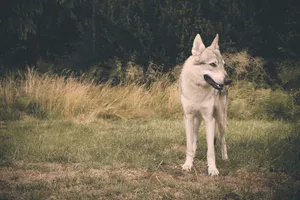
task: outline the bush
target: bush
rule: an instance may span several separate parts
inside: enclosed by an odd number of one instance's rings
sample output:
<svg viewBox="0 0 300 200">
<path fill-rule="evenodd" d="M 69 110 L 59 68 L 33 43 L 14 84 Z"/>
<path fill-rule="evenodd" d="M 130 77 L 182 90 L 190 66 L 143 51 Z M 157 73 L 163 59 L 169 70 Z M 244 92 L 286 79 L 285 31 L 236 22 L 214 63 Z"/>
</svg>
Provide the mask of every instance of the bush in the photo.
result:
<svg viewBox="0 0 300 200">
<path fill-rule="evenodd" d="M 26 72 L 8 76 L 1 80 L 0 89 L 1 98 L 0 103 L 3 115 L 7 115 L 8 120 L 9 118 L 18 119 L 23 114 L 32 116 L 38 118 L 53 118 L 83 120 L 93 120 L 99 118 L 121 118 L 154 117 L 175 118 L 182 117 L 183 112 L 180 104 L 179 83 L 178 79 L 181 70 L 181 66 L 177 66 L 171 71 L 167 73 L 162 73 L 162 67 L 150 62 L 147 70 L 143 71 L 141 67 L 133 62 L 129 62 L 125 69 L 121 69 L 120 61 L 116 58 L 106 65 L 112 65 L 105 75 L 109 79 L 104 82 L 100 79 L 104 72 L 96 67 L 86 74 L 79 76 L 65 71 L 61 76 L 50 72 L 41 74 L 36 70 L 28 68 Z M 294 92 L 293 95 L 282 89 L 272 90 L 267 88 L 264 81 L 263 59 L 250 57 L 246 51 L 233 54 L 224 54 L 225 62 L 230 65 L 227 70 L 234 81 L 232 86 L 229 87 L 229 103 L 228 114 L 229 118 L 242 119 L 284 119 L 293 120 L 300 116 L 300 106 L 296 104 L 296 100 L 300 93 Z"/>
<path fill-rule="evenodd" d="M 256 116 L 260 116 L 262 112 L 263 113 L 266 113 L 267 116 L 272 119 L 287 119 L 291 120 L 295 119 L 295 118 L 299 112 L 300 111 L 299 106 L 295 105 L 294 101 L 291 95 L 281 90 L 277 90 L 273 91 L 269 90 L 266 90 L 266 94 L 265 98 L 258 101 L 254 110 L 255 111 L 254 115 Z"/>
</svg>

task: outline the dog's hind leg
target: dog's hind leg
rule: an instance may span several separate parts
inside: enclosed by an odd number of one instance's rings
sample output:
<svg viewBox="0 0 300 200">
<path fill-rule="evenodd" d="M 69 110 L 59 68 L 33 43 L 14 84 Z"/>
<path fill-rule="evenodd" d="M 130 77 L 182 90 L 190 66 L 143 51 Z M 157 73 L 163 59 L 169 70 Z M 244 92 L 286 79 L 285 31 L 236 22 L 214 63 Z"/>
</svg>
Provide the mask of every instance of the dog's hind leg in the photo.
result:
<svg viewBox="0 0 300 200">
<path fill-rule="evenodd" d="M 216 145 L 217 138 L 219 134 L 218 126 L 216 122 L 215 125 L 215 130 L 214 141 L 214 145 Z"/>
<path fill-rule="evenodd" d="M 220 142 L 222 158 L 223 160 L 227 160 L 228 159 L 227 150 L 226 142 L 225 138 L 226 132 L 226 112 L 220 112 L 222 113 L 217 113 L 216 118 L 216 122 L 219 132 L 220 138 Z"/>
<path fill-rule="evenodd" d="M 185 114 L 184 119 L 185 123 L 186 135 L 186 143 L 187 147 L 186 152 L 186 160 L 183 166 L 182 167 L 183 170 L 190 171 L 192 167 L 193 163 L 194 155 L 195 157 L 195 152 L 197 141 L 196 142 L 195 141 L 195 136 L 194 132 L 195 128 L 194 123 L 195 116 L 191 114 Z M 196 139 L 197 140 L 197 137 Z"/>
<path fill-rule="evenodd" d="M 219 122 L 219 127 L 218 125 L 220 132 L 220 140 L 221 150 L 222 158 L 223 160 L 227 160 L 228 159 L 227 150 L 226 142 L 225 137 L 225 128 L 224 124 L 220 123 Z"/>
</svg>

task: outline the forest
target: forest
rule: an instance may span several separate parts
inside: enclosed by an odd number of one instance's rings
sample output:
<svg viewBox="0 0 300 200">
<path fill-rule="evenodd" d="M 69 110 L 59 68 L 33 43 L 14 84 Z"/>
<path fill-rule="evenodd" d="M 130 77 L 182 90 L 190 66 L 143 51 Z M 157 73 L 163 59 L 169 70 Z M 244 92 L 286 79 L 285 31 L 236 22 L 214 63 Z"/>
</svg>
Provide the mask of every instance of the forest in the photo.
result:
<svg viewBox="0 0 300 200">
<path fill-rule="evenodd" d="M 211 41 L 218 32 L 220 36 L 220 46 L 222 52 L 230 52 L 248 51 L 249 57 L 258 56 L 264 59 L 263 67 L 266 73 L 266 81 L 271 88 L 277 83 L 285 89 L 299 88 L 299 71 L 297 67 L 299 63 L 300 25 L 300 5 L 296 0 L 255 0 L 251 1 L 241 0 L 193 0 L 189 1 L 173 0 L 9 0 L 1 1 L 0 12 L 0 75 L 2 76 L 17 69 L 21 70 L 28 66 L 37 68 L 42 72 L 48 71 L 59 72 L 66 69 L 79 73 L 84 73 L 92 69 L 99 80 L 105 80 L 105 74 L 100 72 L 113 70 L 110 61 L 117 58 L 123 69 L 129 61 L 133 61 L 147 71 L 150 62 L 156 64 L 158 70 L 166 72 L 183 62 L 189 56 L 193 38 L 199 32 L 205 42 Z M 285 73 L 284 77 L 279 75 Z"/>
</svg>

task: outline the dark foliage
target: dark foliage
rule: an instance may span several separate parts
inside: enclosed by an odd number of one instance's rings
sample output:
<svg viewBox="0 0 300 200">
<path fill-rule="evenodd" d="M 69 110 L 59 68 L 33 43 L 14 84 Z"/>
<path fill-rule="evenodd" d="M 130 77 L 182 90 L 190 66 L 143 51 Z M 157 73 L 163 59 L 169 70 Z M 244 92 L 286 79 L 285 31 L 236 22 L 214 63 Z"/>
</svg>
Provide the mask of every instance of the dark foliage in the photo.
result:
<svg viewBox="0 0 300 200">
<path fill-rule="evenodd" d="M 226 0 L 222 1 L 210 0 L 193 0 L 189 1 L 171 0 L 73 0 L 7 0 L 1 2 L 0 9 L 0 65 L 2 74 L 17 68 L 23 68 L 27 65 L 36 65 L 40 61 L 53 64 L 51 70 L 60 70 L 66 67 L 78 72 L 87 71 L 92 66 L 100 67 L 108 60 L 115 57 L 119 58 L 124 65 L 131 60 L 146 68 L 150 59 L 158 63 L 166 71 L 184 60 L 190 54 L 191 44 L 196 33 L 200 33 L 205 42 L 211 41 L 216 33 L 220 33 L 222 51 L 230 51 L 247 50 L 253 55 L 263 56 L 268 61 L 264 68 L 276 82 L 277 71 L 271 63 L 289 59 L 297 61 L 300 50 L 297 46 L 300 42 L 300 7 L 296 0 L 255 0 L 251 1 L 241 0 Z M 40 70 L 49 70 L 48 66 Z"/>
</svg>

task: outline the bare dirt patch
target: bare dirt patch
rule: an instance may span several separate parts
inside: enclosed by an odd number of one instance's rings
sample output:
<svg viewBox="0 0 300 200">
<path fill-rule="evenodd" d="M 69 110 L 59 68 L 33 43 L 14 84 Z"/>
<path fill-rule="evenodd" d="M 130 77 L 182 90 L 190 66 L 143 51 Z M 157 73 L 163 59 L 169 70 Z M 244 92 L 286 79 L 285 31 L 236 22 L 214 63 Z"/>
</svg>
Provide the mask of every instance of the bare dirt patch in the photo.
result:
<svg viewBox="0 0 300 200">
<path fill-rule="evenodd" d="M 204 191 L 208 195 L 207 197 L 220 193 L 224 199 L 229 199 L 233 196 L 242 199 L 240 195 L 233 191 L 246 191 L 254 195 L 258 193 L 269 193 L 276 183 L 279 186 L 284 179 L 284 175 L 274 173 L 266 175 L 262 172 L 254 171 L 256 172 L 247 171 L 247 169 L 240 169 L 233 173 L 224 176 L 210 177 L 204 172 L 206 168 L 205 162 L 198 162 L 195 168 L 190 172 L 185 172 L 181 171 L 181 167 L 176 165 L 168 165 L 158 166 L 157 170 L 151 171 L 140 168 L 130 168 L 120 164 L 119 168 L 108 167 L 98 168 L 88 167 L 83 164 L 32 163 L 24 164 L 18 164 L 14 166 L 0 168 L 0 187 L 1 191 L 7 194 L 11 193 L 16 187 L 28 184 L 42 182 L 51 183 L 49 188 L 54 188 L 55 183 L 59 183 L 58 189 L 51 191 L 58 194 L 58 197 L 70 198 L 78 193 L 82 193 L 88 195 L 100 196 L 106 199 L 114 198 L 115 199 L 138 199 L 139 195 L 150 195 L 149 198 L 173 198 L 177 199 L 192 198 L 195 193 L 200 193 Z M 229 191 L 222 192 L 224 188 Z M 18 196 L 20 191 L 15 191 Z M 299 181 L 294 183 L 300 185 Z"/>
</svg>

